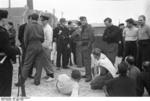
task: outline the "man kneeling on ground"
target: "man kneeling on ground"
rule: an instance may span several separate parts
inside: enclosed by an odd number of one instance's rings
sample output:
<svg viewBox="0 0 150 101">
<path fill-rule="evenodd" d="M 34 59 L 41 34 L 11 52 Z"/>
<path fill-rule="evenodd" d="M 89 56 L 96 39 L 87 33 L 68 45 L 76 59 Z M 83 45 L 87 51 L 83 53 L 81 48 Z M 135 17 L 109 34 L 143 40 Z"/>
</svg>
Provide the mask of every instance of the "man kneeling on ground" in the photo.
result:
<svg viewBox="0 0 150 101">
<path fill-rule="evenodd" d="M 93 79 L 90 85 L 91 85 L 91 89 L 102 89 L 105 83 L 105 81 L 109 80 L 117 76 L 116 75 L 117 70 L 109 59 L 102 53 L 101 54 L 101 50 L 97 48 L 96 48 L 94 49 L 93 50 L 91 56 L 91 63 L 92 73 Z"/>
</svg>

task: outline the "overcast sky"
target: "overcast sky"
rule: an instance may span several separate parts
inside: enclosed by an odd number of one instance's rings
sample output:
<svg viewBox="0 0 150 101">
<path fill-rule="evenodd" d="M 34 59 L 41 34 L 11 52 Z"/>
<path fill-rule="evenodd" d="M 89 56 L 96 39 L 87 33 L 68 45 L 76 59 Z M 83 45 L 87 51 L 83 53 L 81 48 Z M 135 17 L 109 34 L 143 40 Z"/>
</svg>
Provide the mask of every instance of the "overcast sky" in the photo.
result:
<svg viewBox="0 0 150 101">
<path fill-rule="evenodd" d="M 46 11 L 52 12 L 52 11 L 54 7 L 56 11 L 56 15 L 59 19 L 61 16 L 61 12 L 63 12 L 63 17 L 67 18 L 68 20 L 71 19 L 78 19 L 80 15 L 81 16 L 86 16 L 88 19 L 89 23 L 95 23 L 95 22 L 99 23 L 103 23 L 104 18 L 109 17 L 110 17 L 113 19 L 113 23 L 117 24 L 120 22 L 118 21 L 123 22 L 128 18 L 133 17 L 131 18 L 137 19 L 138 16 L 142 14 L 144 14 L 144 1 L 146 0 L 114 0 L 116 1 L 108 0 L 33 0 L 34 2 L 34 9 L 43 10 L 43 11 L 48 10 Z M 26 0 L 12 0 L 12 7 L 18 7 L 25 6 L 26 4 Z M 0 7 L 8 7 L 8 0 L 0 0 Z"/>
</svg>

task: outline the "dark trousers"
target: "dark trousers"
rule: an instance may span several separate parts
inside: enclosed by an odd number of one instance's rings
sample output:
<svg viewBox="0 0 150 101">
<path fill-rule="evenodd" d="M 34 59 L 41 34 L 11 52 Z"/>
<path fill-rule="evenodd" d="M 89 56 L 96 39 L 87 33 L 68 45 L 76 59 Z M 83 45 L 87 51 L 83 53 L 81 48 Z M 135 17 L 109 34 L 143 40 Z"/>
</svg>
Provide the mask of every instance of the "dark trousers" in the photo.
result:
<svg viewBox="0 0 150 101">
<path fill-rule="evenodd" d="M 115 63 L 116 58 L 118 51 L 118 44 L 116 43 L 107 43 L 106 46 L 105 53 L 106 55 L 110 60 L 114 65 Z"/>
<path fill-rule="evenodd" d="M 72 64 L 71 57 L 71 53 L 73 53 L 73 60 L 76 65 L 76 43 L 72 42 L 71 41 L 70 48 L 70 57 L 69 55 L 70 60 L 70 64 Z"/>
<path fill-rule="evenodd" d="M 80 67 L 84 66 L 83 61 L 82 48 L 81 44 L 79 43 L 81 42 L 77 42 L 76 47 L 76 58 L 77 66 Z"/>
<path fill-rule="evenodd" d="M 25 55 L 25 49 L 23 45 L 21 45 L 22 51 L 23 52 L 22 55 L 22 65 L 24 63 Z M 28 76 L 32 76 L 33 70 L 34 65 L 33 67 L 32 65 L 32 67 L 29 71 L 29 72 Z M 21 70 L 21 67 L 19 65 L 20 68 L 19 69 Z"/>
<path fill-rule="evenodd" d="M 124 47 L 123 46 L 123 42 L 119 43 L 118 44 L 118 57 L 123 57 L 123 53 Z"/>
<path fill-rule="evenodd" d="M 126 56 L 130 56 L 129 55 L 134 57 L 135 58 L 135 62 L 136 64 L 137 51 L 137 46 L 136 41 L 126 41 L 125 43 L 124 54 L 124 58 L 123 56 L 124 60 Z"/>
<path fill-rule="evenodd" d="M 142 62 L 146 61 L 150 61 L 150 39 L 148 40 L 140 40 L 138 44 L 138 59 L 137 63 L 140 70 L 142 70 L 141 66 L 142 68 Z"/>
<path fill-rule="evenodd" d="M 9 59 L 6 59 L 4 63 L 2 64 L 0 64 L 0 97 L 10 97 L 11 95 L 12 80 L 13 67 Z M 2 59 L 1 57 L 0 59 Z"/>
<path fill-rule="evenodd" d="M 65 68 L 67 67 L 69 60 L 69 48 L 68 50 L 67 45 L 63 45 L 59 43 L 57 43 L 57 56 L 56 65 L 57 67 L 61 67 L 61 56 L 62 58 L 62 67 Z"/>
<path fill-rule="evenodd" d="M 111 79 L 113 79 L 112 75 L 110 73 L 106 73 L 108 74 L 101 76 L 96 76 L 98 77 L 94 78 L 94 80 L 92 80 L 91 84 L 90 82 L 91 88 L 91 89 L 95 90 L 98 89 L 102 89 L 105 84 L 105 82 Z"/>
<path fill-rule="evenodd" d="M 30 69 L 34 66 L 36 67 L 36 70 L 39 68 L 41 67 L 37 67 L 41 65 L 35 65 L 39 63 L 36 63 L 40 60 L 38 60 L 39 58 L 37 57 L 39 57 L 42 51 L 42 47 L 41 42 L 37 41 L 34 42 L 30 43 L 27 48 L 26 50 L 25 57 L 22 69 L 22 76 L 24 80 L 26 80 L 29 74 Z"/>
<path fill-rule="evenodd" d="M 92 78 L 91 71 L 91 52 L 92 48 L 90 48 L 87 46 L 82 46 L 81 51 L 83 53 L 81 53 L 83 57 L 83 63 L 85 67 L 86 77 L 87 78 L 91 79 Z"/>
</svg>

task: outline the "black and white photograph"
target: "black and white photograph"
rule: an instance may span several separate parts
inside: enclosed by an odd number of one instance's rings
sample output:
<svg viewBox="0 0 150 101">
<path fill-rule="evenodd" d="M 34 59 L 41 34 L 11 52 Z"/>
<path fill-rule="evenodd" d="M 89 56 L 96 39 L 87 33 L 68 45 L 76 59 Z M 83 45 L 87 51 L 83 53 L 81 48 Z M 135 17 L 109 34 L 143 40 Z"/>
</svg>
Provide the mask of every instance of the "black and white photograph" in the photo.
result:
<svg viewBox="0 0 150 101">
<path fill-rule="evenodd" d="M 44 98 L 52 99 L 50 97 L 69 98 L 87 98 L 104 98 L 103 101 L 106 101 L 105 98 L 117 98 L 121 97 L 125 98 L 134 97 L 135 99 L 140 97 L 149 99 L 150 93 L 150 0 L 0 0 L 0 101 L 35 101 L 32 97 L 37 99 Z M 79 99 L 82 101 L 85 99 Z"/>
</svg>

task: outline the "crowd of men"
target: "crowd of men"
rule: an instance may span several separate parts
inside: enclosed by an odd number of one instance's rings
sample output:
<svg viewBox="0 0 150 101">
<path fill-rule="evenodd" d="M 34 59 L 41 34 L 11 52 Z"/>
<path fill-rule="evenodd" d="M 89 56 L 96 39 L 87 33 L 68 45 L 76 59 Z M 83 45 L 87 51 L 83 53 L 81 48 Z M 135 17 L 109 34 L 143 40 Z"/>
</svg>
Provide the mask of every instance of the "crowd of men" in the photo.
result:
<svg viewBox="0 0 150 101">
<path fill-rule="evenodd" d="M 106 95 L 111 96 L 142 96 L 144 92 L 144 87 L 146 87 L 148 93 L 150 96 L 150 31 L 150 27 L 146 23 L 146 17 L 143 15 L 139 16 L 137 24 L 132 18 L 126 19 L 126 26 L 123 24 L 116 26 L 112 24 L 112 19 L 107 17 L 104 21 L 106 28 L 102 38 L 106 45 L 107 49 L 105 50 L 99 49 L 93 46 L 95 41 L 94 30 L 90 24 L 88 24 L 87 18 L 83 16 L 79 17 L 79 21 L 68 21 L 67 22 L 65 18 L 61 18 L 56 28 L 52 28 L 49 23 L 49 16 L 44 13 L 39 16 L 38 14 L 34 13 L 28 16 L 28 21 L 24 24 L 19 27 L 18 34 L 18 38 L 20 42 L 21 52 L 19 48 L 16 47 L 15 42 L 16 32 L 11 21 L 6 23 L 8 12 L 4 10 L 0 10 L 0 75 L 0 96 L 11 96 L 12 74 L 12 63 L 16 63 L 16 55 L 21 53 L 22 59 L 20 68 L 21 76 L 15 85 L 20 86 L 25 85 L 27 78 L 34 78 L 34 84 L 38 86 L 40 82 L 42 72 L 42 68 L 44 68 L 46 75 L 46 81 L 50 81 L 55 80 L 56 77 L 54 77 L 55 72 L 54 65 L 56 65 L 56 70 L 65 69 L 69 69 L 69 66 L 76 65 L 78 68 L 85 67 L 85 74 L 81 77 L 85 78 L 85 82 L 91 82 L 91 89 L 104 89 Z M 72 78 L 79 82 L 81 74 L 77 71 L 73 71 Z M 115 68 L 116 55 L 122 57 L 122 62 Z M 33 68 L 37 71 L 33 77 Z M 79 88 L 77 81 L 74 85 Z"/>
</svg>

